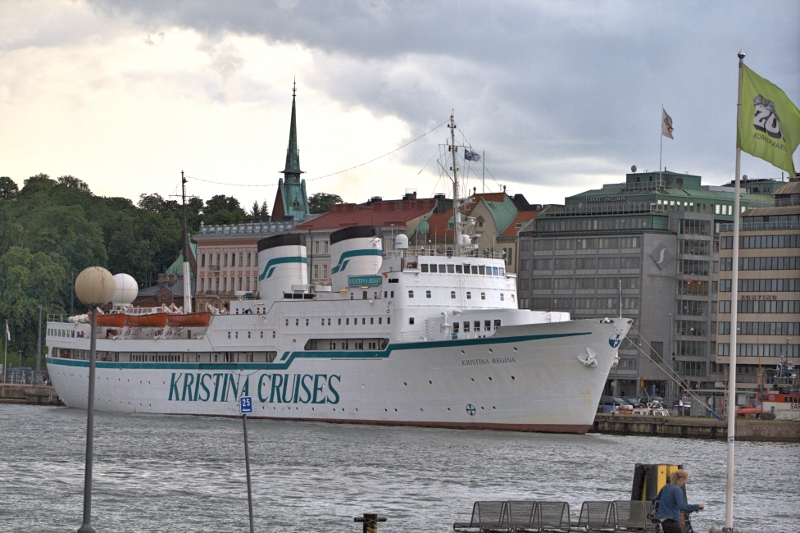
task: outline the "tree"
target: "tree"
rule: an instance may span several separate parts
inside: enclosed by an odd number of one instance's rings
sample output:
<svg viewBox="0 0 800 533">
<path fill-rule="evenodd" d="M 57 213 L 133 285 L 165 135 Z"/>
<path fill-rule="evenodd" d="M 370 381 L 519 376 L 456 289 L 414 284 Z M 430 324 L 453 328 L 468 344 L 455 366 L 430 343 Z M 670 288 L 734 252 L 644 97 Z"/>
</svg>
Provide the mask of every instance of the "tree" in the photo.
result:
<svg viewBox="0 0 800 533">
<path fill-rule="evenodd" d="M 16 196 L 19 190 L 17 184 L 10 177 L 4 176 L 0 178 L 0 199 L 5 200 L 13 200 Z"/>
<path fill-rule="evenodd" d="M 0 258 L 0 278 L 3 284 L 0 296 L 0 320 L 8 320 L 13 346 L 27 354 L 35 353 L 37 342 L 37 332 L 39 311 L 38 306 L 43 305 L 43 314 L 64 312 L 60 295 L 68 284 L 68 280 L 58 254 L 41 252 L 33 254 L 27 249 L 14 246 Z"/>
<path fill-rule="evenodd" d="M 203 222 L 207 225 L 234 224 L 238 224 L 242 222 L 245 216 L 245 212 L 240 206 L 239 202 L 236 198 L 223 195 L 216 195 L 207 201 L 203 211 Z"/>
<path fill-rule="evenodd" d="M 261 205 L 260 214 L 261 217 L 269 217 L 269 208 L 266 200 L 264 200 Z"/>
<path fill-rule="evenodd" d="M 261 212 L 259 204 L 257 200 L 254 200 L 254 202 L 251 208 L 251 210 L 248 214 L 248 216 L 255 218 L 259 217 L 261 216 Z"/>
<path fill-rule="evenodd" d="M 327 193 L 318 193 L 311 195 L 308 199 L 310 214 L 321 214 L 329 212 L 333 204 L 343 203 L 343 199 L 339 195 Z"/>
<path fill-rule="evenodd" d="M 23 188 L 19 193 L 19 196 L 26 197 L 36 196 L 39 193 L 51 191 L 57 183 L 46 174 L 40 173 L 25 180 Z"/>
<path fill-rule="evenodd" d="M 60 177 L 56 180 L 58 184 L 62 186 L 76 188 L 83 191 L 90 192 L 89 186 L 83 181 L 70 175 L 66 175 Z"/>
</svg>

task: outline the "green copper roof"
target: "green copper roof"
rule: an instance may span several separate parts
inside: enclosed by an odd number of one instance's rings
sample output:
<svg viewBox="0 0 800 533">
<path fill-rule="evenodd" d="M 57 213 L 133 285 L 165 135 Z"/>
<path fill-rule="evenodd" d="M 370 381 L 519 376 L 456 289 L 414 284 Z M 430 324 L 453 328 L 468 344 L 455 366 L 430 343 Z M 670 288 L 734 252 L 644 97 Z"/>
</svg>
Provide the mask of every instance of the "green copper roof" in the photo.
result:
<svg viewBox="0 0 800 533">
<path fill-rule="evenodd" d="M 510 198 L 504 194 L 504 198 L 502 202 L 493 201 L 489 201 L 484 198 L 482 198 L 493 219 L 497 234 L 498 235 L 502 234 L 515 218 L 518 212 L 516 206 Z"/>
</svg>

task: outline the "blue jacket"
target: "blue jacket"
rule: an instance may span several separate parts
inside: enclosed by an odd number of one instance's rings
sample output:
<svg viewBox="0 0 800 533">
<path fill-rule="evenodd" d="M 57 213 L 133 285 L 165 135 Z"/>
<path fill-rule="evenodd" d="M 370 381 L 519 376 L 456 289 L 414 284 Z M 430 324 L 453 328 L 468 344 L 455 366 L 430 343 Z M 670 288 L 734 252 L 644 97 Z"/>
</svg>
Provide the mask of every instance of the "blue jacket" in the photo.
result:
<svg viewBox="0 0 800 533">
<path fill-rule="evenodd" d="M 676 521 L 680 521 L 680 512 L 691 512 L 699 510 L 699 505 L 691 505 L 686 503 L 682 488 L 676 484 L 668 484 L 663 487 L 660 496 L 658 511 L 658 518 L 663 519 L 671 519 Z"/>
</svg>

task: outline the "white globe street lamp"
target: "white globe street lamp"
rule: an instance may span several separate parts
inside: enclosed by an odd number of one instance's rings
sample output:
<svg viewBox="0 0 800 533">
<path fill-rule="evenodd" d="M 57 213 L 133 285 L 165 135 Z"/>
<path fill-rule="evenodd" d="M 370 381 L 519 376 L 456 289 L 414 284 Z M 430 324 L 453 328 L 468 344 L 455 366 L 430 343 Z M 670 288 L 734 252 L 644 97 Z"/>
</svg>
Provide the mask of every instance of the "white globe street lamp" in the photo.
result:
<svg viewBox="0 0 800 533">
<path fill-rule="evenodd" d="M 95 382 L 96 336 L 98 307 L 110 302 L 116 290 L 116 284 L 111 272 L 101 267 L 88 267 L 79 274 L 75 281 L 75 293 L 82 302 L 91 308 L 90 364 L 89 373 L 87 415 L 87 427 L 83 523 L 77 532 L 82 533 L 94 533 L 91 520 L 92 467 Z"/>
</svg>

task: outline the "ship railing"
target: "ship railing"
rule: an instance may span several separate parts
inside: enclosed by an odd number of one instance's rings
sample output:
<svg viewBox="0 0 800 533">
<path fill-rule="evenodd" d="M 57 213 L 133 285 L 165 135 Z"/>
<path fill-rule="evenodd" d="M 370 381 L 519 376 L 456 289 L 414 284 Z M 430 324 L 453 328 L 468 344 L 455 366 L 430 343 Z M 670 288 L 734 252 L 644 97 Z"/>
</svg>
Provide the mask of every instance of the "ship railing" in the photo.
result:
<svg viewBox="0 0 800 533">
<path fill-rule="evenodd" d="M 399 250 L 385 250 L 383 255 L 385 259 L 396 258 L 405 258 L 410 256 L 427 257 L 446 257 L 450 258 L 454 256 L 454 251 L 451 245 L 442 249 L 441 245 L 433 247 L 417 247 Z M 462 252 L 460 257 L 465 259 L 474 258 L 503 259 L 505 258 L 504 252 L 476 250 L 470 252 Z"/>
</svg>

